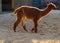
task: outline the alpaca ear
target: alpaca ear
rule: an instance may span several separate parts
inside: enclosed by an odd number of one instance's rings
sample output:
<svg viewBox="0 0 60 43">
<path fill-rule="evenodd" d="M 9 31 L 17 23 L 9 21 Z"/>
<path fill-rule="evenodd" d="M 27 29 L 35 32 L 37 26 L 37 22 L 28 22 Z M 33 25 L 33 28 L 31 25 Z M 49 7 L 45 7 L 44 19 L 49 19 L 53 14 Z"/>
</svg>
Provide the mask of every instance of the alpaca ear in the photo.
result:
<svg viewBox="0 0 60 43">
<path fill-rule="evenodd" d="M 46 3 L 49 4 L 49 2 Z"/>
<path fill-rule="evenodd" d="M 47 2 L 47 7 L 49 4 L 49 2 Z"/>
<path fill-rule="evenodd" d="M 55 2 L 50 2 L 53 3 Z"/>
<path fill-rule="evenodd" d="M 53 3 L 54 2 L 48 2 L 47 5 L 49 5 Z"/>
</svg>

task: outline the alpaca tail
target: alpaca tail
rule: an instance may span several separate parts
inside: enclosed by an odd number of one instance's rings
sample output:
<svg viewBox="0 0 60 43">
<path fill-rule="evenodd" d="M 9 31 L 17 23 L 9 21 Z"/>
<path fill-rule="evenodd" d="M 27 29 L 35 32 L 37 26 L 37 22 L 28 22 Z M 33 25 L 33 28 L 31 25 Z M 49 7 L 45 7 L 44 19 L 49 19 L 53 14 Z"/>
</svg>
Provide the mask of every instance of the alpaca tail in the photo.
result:
<svg viewBox="0 0 60 43">
<path fill-rule="evenodd" d="M 14 15 L 18 15 L 16 14 L 18 13 L 22 14 L 22 8 L 17 8 L 16 10 L 15 8 Z"/>
<path fill-rule="evenodd" d="M 15 16 L 16 15 L 17 15 L 18 10 L 16 10 L 13 12 Z"/>
</svg>

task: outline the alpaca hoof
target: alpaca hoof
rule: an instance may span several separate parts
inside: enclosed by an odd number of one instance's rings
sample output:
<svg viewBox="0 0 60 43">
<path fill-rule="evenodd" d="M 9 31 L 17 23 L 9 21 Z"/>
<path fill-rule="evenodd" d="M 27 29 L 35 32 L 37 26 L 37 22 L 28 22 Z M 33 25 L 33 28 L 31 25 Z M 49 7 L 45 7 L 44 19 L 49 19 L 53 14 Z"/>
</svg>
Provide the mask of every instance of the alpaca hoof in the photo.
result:
<svg viewBox="0 0 60 43">
<path fill-rule="evenodd" d="M 37 33 L 37 29 L 35 29 L 34 32 Z"/>
<path fill-rule="evenodd" d="M 27 32 L 28 32 L 28 30 L 24 30 Z"/>
<path fill-rule="evenodd" d="M 37 29 L 33 28 L 32 28 L 31 32 L 33 32 L 37 33 Z"/>
<path fill-rule="evenodd" d="M 25 31 L 28 32 L 28 30 L 24 28 Z"/>
<path fill-rule="evenodd" d="M 16 30 L 13 31 L 16 32 Z"/>
<path fill-rule="evenodd" d="M 34 32 L 37 33 L 37 31 Z"/>
<path fill-rule="evenodd" d="M 33 32 L 34 28 L 32 28 L 31 32 Z"/>
</svg>

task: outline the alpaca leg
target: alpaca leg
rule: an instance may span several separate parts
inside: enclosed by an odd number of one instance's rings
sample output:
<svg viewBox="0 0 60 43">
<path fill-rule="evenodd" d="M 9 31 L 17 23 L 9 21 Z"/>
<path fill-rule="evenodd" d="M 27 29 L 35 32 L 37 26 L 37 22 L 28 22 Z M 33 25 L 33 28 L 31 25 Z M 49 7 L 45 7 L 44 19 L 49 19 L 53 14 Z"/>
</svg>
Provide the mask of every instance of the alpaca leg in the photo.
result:
<svg viewBox="0 0 60 43">
<path fill-rule="evenodd" d="M 37 32 L 37 20 L 34 20 L 34 27 L 31 31 L 35 30 L 34 31 L 36 34 Z"/>
<path fill-rule="evenodd" d="M 34 27 L 34 32 L 37 33 L 37 21 L 35 19 L 34 23 L 35 29 Z"/>
<path fill-rule="evenodd" d="M 25 18 L 22 18 L 22 25 L 24 30 L 28 32 L 25 25 Z"/>
<path fill-rule="evenodd" d="M 21 18 L 18 18 L 14 24 L 13 28 L 14 32 L 16 32 L 16 28 L 20 22 L 21 20 Z"/>
</svg>

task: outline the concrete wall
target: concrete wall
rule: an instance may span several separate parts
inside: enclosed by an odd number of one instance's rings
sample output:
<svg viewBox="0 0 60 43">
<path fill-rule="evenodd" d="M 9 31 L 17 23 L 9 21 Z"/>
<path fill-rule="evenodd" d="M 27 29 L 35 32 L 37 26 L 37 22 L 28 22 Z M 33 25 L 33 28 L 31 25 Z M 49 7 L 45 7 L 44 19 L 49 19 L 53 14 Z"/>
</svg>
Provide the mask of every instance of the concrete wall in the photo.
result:
<svg viewBox="0 0 60 43">
<path fill-rule="evenodd" d="M 0 1 L 0 13 L 2 10 L 1 0 Z"/>
</svg>

